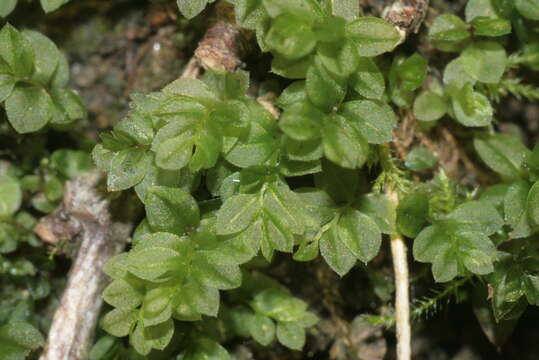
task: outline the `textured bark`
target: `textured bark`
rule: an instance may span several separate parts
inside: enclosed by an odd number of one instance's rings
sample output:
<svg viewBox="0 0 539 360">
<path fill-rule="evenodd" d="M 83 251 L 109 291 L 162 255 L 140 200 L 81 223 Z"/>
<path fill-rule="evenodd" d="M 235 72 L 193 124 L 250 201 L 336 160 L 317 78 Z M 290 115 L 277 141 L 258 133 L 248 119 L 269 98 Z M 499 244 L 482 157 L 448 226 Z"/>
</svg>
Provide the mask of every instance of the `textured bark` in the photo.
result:
<svg viewBox="0 0 539 360">
<path fill-rule="evenodd" d="M 40 360 L 70 360 L 87 359 L 93 340 L 93 336 L 100 312 L 102 301 L 101 294 L 108 281 L 102 270 L 105 263 L 110 257 L 122 251 L 132 228 L 131 224 L 115 223 L 111 220 L 110 203 L 95 189 L 103 175 L 95 172 L 83 175 L 67 183 L 63 203 L 57 210 L 40 221 L 35 230 L 38 235 L 46 242 L 72 241 L 76 238 L 81 242 L 68 277 L 68 281 L 59 305 L 55 313 L 46 344 Z"/>
<path fill-rule="evenodd" d="M 195 56 L 204 68 L 208 68 L 223 71 L 234 72 L 241 64 L 241 55 L 242 53 L 240 37 L 241 36 L 239 27 L 225 21 L 218 21 L 208 29 L 204 37 L 199 44 L 195 52 Z"/>
<path fill-rule="evenodd" d="M 410 33 L 417 33 L 427 13 L 429 4 L 429 0 L 395 0 L 391 5 L 385 8 L 382 15 L 385 20 L 395 25 L 401 34 L 401 42 L 403 42 Z"/>
</svg>

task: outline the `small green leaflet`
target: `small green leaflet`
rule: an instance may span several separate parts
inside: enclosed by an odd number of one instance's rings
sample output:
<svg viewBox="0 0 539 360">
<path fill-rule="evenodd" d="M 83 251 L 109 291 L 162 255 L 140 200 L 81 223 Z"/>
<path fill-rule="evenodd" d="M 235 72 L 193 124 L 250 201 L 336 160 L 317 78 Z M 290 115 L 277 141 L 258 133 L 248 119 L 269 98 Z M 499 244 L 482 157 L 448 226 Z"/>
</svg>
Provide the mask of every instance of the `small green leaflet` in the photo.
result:
<svg viewBox="0 0 539 360">
<path fill-rule="evenodd" d="M 414 258 L 421 262 L 428 262 L 433 264 L 432 271 L 436 282 L 444 282 L 449 281 L 459 275 L 465 275 L 467 271 L 480 275 L 490 274 L 493 270 L 493 263 L 496 257 L 496 249 L 488 237 L 501 228 L 503 221 L 498 213 L 489 203 L 481 202 L 471 202 L 462 204 L 444 218 L 425 228 L 419 233 L 414 242 L 413 249 Z"/>
<path fill-rule="evenodd" d="M 274 250 L 286 252 L 291 252 L 294 244 L 294 236 L 302 234 L 304 230 L 300 217 L 302 207 L 296 194 L 284 186 L 276 183 L 264 185 L 258 193 L 252 194 L 239 194 L 227 199 L 217 214 L 216 230 L 218 235 L 234 235 L 241 236 L 242 232 L 246 231 L 252 234 L 253 247 L 261 249 L 264 256 L 269 260 L 272 256 Z"/>
</svg>

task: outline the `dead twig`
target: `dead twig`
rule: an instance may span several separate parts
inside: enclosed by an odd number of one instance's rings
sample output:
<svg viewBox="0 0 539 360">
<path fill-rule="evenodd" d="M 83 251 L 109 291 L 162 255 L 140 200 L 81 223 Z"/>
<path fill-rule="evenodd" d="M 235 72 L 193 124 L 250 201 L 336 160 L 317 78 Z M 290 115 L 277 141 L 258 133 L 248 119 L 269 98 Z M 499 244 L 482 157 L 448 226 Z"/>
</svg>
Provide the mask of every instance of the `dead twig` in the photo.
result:
<svg viewBox="0 0 539 360">
<path fill-rule="evenodd" d="M 395 315 L 397 338 L 397 360 L 411 360 L 411 327 L 410 322 L 409 277 L 407 248 L 404 238 L 401 234 L 396 231 L 390 237 L 390 243 L 393 265 L 395 284 Z M 399 202 L 399 197 L 395 183 L 385 183 L 385 194 L 392 203 L 396 209 Z M 392 162 L 392 157 L 390 147 L 382 144 L 381 154 L 385 161 L 381 162 L 385 172 Z"/>
<path fill-rule="evenodd" d="M 181 77 L 184 78 L 191 78 L 195 79 L 199 77 L 201 74 L 201 70 L 200 66 L 196 57 L 192 57 L 186 65 L 183 70 Z"/>
<path fill-rule="evenodd" d="M 236 70 L 241 64 L 241 58 L 242 50 L 240 38 L 241 35 L 239 27 L 225 21 L 218 21 L 209 28 L 203 38 L 198 45 L 195 51 L 195 56 L 200 64 L 205 68 L 223 71 L 232 72 Z"/>
<path fill-rule="evenodd" d="M 401 36 L 401 43 L 405 41 L 406 37 L 412 33 L 417 33 L 427 13 L 429 2 L 429 0 L 395 0 L 393 3 L 384 9 L 382 16 L 385 20 L 395 25 Z"/>
<path fill-rule="evenodd" d="M 102 303 L 101 295 L 107 283 L 107 277 L 101 270 L 108 259 L 122 251 L 132 229 L 132 223 L 117 223 L 112 221 L 108 203 L 95 188 L 103 175 L 93 171 L 67 182 L 62 205 L 55 211 L 41 220 L 34 230 L 45 242 L 56 243 L 63 241 L 72 241 L 76 238 L 80 239 L 80 245 L 68 277 L 68 281 L 54 316 L 46 344 L 40 360 L 71 360 L 86 359 L 92 344 L 95 327 L 97 323 Z"/>
</svg>

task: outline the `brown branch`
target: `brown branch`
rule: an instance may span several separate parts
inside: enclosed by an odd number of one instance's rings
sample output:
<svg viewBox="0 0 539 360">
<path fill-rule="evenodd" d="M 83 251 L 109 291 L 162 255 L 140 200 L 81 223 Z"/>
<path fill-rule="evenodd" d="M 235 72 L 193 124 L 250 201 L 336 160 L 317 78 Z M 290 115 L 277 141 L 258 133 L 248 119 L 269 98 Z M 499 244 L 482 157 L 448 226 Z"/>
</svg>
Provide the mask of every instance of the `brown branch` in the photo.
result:
<svg viewBox="0 0 539 360">
<path fill-rule="evenodd" d="M 241 58 L 242 50 L 240 38 L 241 35 L 239 27 L 225 21 L 218 21 L 209 28 L 195 51 L 195 56 L 200 64 L 205 68 L 223 71 L 232 72 L 236 70 L 241 64 Z"/>
<path fill-rule="evenodd" d="M 183 70 L 181 77 L 184 78 L 191 78 L 195 79 L 199 77 L 201 74 L 201 70 L 200 66 L 196 57 L 192 57 L 186 65 Z"/>
<path fill-rule="evenodd" d="M 210 25 L 202 39 L 195 50 L 193 58 L 188 62 L 183 72 L 182 77 L 193 78 L 200 76 L 201 72 L 201 67 L 205 69 L 210 69 L 219 71 L 234 72 L 241 66 L 242 62 L 241 57 L 245 53 L 243 35 L 240 28 L 233 22 L 233 8 L 228 4 L 221 2 L 216 7 L 216 13 L 217 21 Z"/>
<path fill-rule="evenodd" d="M 239 27 L 231 23 L 227 20 L 219 20 L 209 28 L 203 38 L 198 45 L 194 55 L 185 66 L 181 76 L 183 78 L 197 78 L 201 76 L 202 68 L 228 72 L 234 72 L 241 66 L 242 62 L 241 57 L 245 52 L 243 44 L 244 40 Z M 255 99 L 274 117 L 278 118 L 281 113 L 274 103 L 276 97 L 274 93 L 269 93 Z M 228 10 L 225 4 L 218 11 L 218 16 L 227 19 Z"/>
<path fill-rule="evenodd" d="M 429 0 L 395 0 L 393 3 L 384 9 L 382 16 L 385 20 L 395 25 L 401 35 L 401 44 L 405 40 L 408 35 L 412 33 L 417 33 L 427 13 L 429 4 Z"/>
<path fill-rule="evenodd" d="M 67 182 L 62 205 L 55 211 L 41 220 L 34 230 L 45 242 L 54 243 L 61 241 L 72 241 L 76 238 L 80 239 L 80 245 L 68 277 L 68 281 L 53 319 L 46 344 L 40 360 L 74 360 L 87 359 L 102 304 L 101 294 L 108 280 L 102 270 L 105 263 L 109 258 L 123 250 L 132 228 L 131 223 L 117 223 L 112 221 L 109 208 L 110 204 L 95 188 L 103 176 L 95 171 L 81 176 L 72 181 Z"/>
</svg>

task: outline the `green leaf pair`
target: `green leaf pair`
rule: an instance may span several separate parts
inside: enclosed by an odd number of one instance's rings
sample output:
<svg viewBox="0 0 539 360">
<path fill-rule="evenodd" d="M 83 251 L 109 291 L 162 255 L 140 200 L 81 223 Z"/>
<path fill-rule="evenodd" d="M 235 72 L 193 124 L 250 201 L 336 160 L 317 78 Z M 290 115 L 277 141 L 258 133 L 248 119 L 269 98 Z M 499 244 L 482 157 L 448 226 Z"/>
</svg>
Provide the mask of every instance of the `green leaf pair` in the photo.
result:
<svg viewBox="0 0 539 360">
<path fill-rule="evenodd" d="M 306 338 L 305 329 L 314 326 L 318 321 L 318 317 L 307 310 L 307 304 L 303 301 L 292 296 L 289 291 L 273 280 L 257 272 L 244 272 L 244 284 L 237 294 L 243 299 L 250 298 L 249 302 L 250 308 L 243 306 L 238 306 L 228 310 L 225 314 L 225 318 L 235 333 L 242 337 L 251 337 L 262 345 L 267 346 L 276 338 L 283 345 L 294 350 L 302 350 Z"/>
<path fill-rule="evenodd" d="M 245 98 L 245 92 L 248 85 L 248 80 L 243 73 L 227 74 L 208 73 L 204 82 L 192 79 L 179 79 L 164 88 L 162 92 L 151 94 L 147 96 L 137 95 L 133 98 L 132 110 L 127 117 L 117 124 L 111 134 L 102 135 L 102 143 L 94 147 L 93 158 L 99 168 L 108 172 L 108 188 L 112 191 L 123 190 L 134 186 L 141 200 L 145 202 L 145 189 L 152 185 L 177 186 L 185 178 L 201 170 L 213 167 L 221 155 L 231 163 L 239 167 L 245 167 L 263 162 L 276 151 L 273 137 L 276 126 L 269 113 L 254 101 Z"/>
<path fill-rule="evenodd" d="M 304 228 L 301 219 L 302 206 L 297 194 L 291 191 L 285 184 L 275 183 L 264 183 L 257 193 L 235 195 L 227 199 L 217 213 L 216 231 L 217 235 L 228 236 L 238 239 L 243 238 L 250 242 L 253 249 L 260 250 L 266 259 L 271 260 L 275 250 L 291 253 L 295 243 L 295 236 L 303 234 Z"/>
<path fill-rule="evenodd" d="M 2 348 L 2 352 L 0 355 L 0 359 L 4 360 L 25 360 L 32 350 L 35 350 L 44 345 L 44 340 L 40 332 L 31 325 L 23 322 L 16 322 L 0 327 L 0 347 Z"/>
<path fill-rule="evenodd" d="M 198 245 L 209 234 L 198 234 L 192 239 L 167 233 L 146 234 L 139 238 L 135 247 L 130 252 L 111 259 L 107 266 L 107 273 L 115 279 L 105 290 L 103 299 L 116 308 L 104 317 L 102 327 L 112 335 L 122 337 L 130 334 L 130 342 L 140 354 L 147 354 L 153 349 L 164 349 L 170 341 L 174 332 L 174 323 L 172 318 L 184 321 L 195 321 L 200 319 L 202 314 L 216 317 L 220 302 L 219 289 L 229 289 L 239 286 L 241 282 L 241 274 L 237 265 L 223 265 L 206 253 L 220 251 L 213 246 Z"/>
<path fill-rule="evenodd" d="M 411 106 L 414 95 L 414 91 L 422 85 L 427 75 L 427 59 L 416 53 L 408 57 L 396 55 L 389 71 L 389 95 L 392 102 L 398 106 L 404 108 L 408 108 Z"/>
<path fill-rule="evenodd" d="M 531 151 L 522 144 L 519 139 L 508 135 L 495 134 L 478 136 L 474 140 L 474 146 L 481 159 L 493 170 L 501 176 L 510 185 L 498 186 L 500 195 L 503 199 L 502 208 L 506 223 L 512 230 L 509 235 L 514 238 L 528 237 L 539 231 L 539 164 L 537 160 L 539 156 L 539 145 Z"/>
<path fill-rule="evenodd" d="M 432 24 L 429 30 L 429 37 L 441 50 L 452 50 L 457 48 L 468 40 L 475 36 L 496 37 L 509 34 L 511 30 L 510 14 L 497 1 L 485 0 L 471 0 L 466 3 L 465 13 L 466 23 L 457 16 L 450 14 L 444 14 L 437 17 Z"/>
<path fill-rule="evenodd" d="M 20 185 L 18 181 L 12 177 L 7 175 L 2 175 L 0 178 L 0 216 L 5 216 L 5 217 L 13 215 L 19 208 L 21 204 L 22 200 L 22 191 Z"/>
<path fill-rule="evenodd" d="M 177 5 L 182 15 L 189 19 L 193 18 L 203 11 L 208 4 L 213 2 L 215 0 L 177 0 Z"/>
<path fill-rule="evenodd" d="M 434 87 L 419 94 L 414 101 L 414 113 L 420 121 L 434 121 L 439 119 L 447 113 L 464 126 L 473 127 L 487 126 L 492 122 L 493 108 L 487 97 L 476 88 L 481 84 L 495 84 L 499 82 L 506 69 L 507 57 L 505 50 L 500 44 L 492 41 L 479 41 L 468 46 L 459 57 L 451 61 L 446 67 L 443 74 L 444 88 Z"/>
<path fill-rule="evenodd" d="M 391 210 L 381 199 L 369 198 L 362 198 L 358 206 L 361 210 L 348 206 L 337 208 L 332 199 L 323 190 L 305 189 L 300 195 L 308 212 L 309 228 L 294 256 L 295 261 L 309 261 L 317 257 L 319 251 L 331 268 L 341 276 L 349 272 L 358 260 L 366 263 L 377 255 L 381 245 L 381 228 L 386 232 L 392 232 L 394 225 L 390 223 L 383 223 L 391 218 Z"/>
<path fill-rule="evenodd" d="M 503 219 L 492 205 L 486 202 L 472 201 L 459 206 L 452 212 L 422 230 L 417 236 L 414 242 L 413 251 L 415 260 L 422 262 L 428 262 L 433 264 L 432 270 L 434 278 L 437 282 L 444 282 L 452 280 L 457 276 L 466 276 L 468 272 L 480 275 L 485 275 L 493 272 L 493 263 L 498 255 L 495 247 L 489 238 L 489 236 L 500 230 L 503 225 Z"/>
<path fill-rule="evenodd" d="M 332 73 L 341 78 L 346 78 L 355 72 L 361 57 L 372 57 L 391 50 L 400 42 L 400 35 L 393 25 L 374 17 L 357 17 L 359 10 L 356 5 L 327 3 L 325 7 L 315 2 L 302 2 L 296 1 L 284 3 L 276 0 L 255 1 L 251 0 L 235 0 L 237 21 L 243 26 L 256 30 L 259 44 L 264 51 L 272 51 L 275 56 L 272 66 L 272 71 L 287 78 L 304 78 L 312 64 L 321 63 Z M 354 8 L 353 12 L 342 13 L 346 6 Z"/>
<path fill-rule="evenodd" d="M 0 31 L 0 102 L 4 103 L 9 122 L 17 132 L 22 133 L 36 132 L 49 123 L 57 127 L 63 127 L 75 120 L 86 116 L 86 110 L 81 100 L 77 94 L 66 88 L 69 78 L 69 72 L 67 60 L 50 39 L 37 32 L 27 30 L 20 32 L 7 23 Z"/>
<path fill-rule="evenodd" d="M 516 319 L 524 312 L 528 304 L 533 305 L 539 305 L 539 265 L 537 261 L 537 254 L 535 248 L 532 253 L 528 249 L 516 255 L 505 253 L 500 257 L 500 261 L 496 263 L 493 274 L 488 277 L 488 282 L 493 289 L 492 302 L 492 307 L 496 320 Z"/>
<path fill-rule="evenodd" d="M 390 141 L 392 137 L 392 130 L 396 123 L 396 119 L 390 107 L 384 103 L 377 100 L 355 100 L 343 102 L 348 87 L 336 79 L 322 67 L 314 66 L 308 71 L 306 81 L 293 83 L 289 88 L 284 91 L 278 102 L 286 108 L 279 122 L 280 129 L 294 142 L 299 143 L 306 147 L 321 149 L 317 152 L 311 151 L 317 157 L 306 157 L 305 160 L 318 160 L 323 154 L 331 161 L 343 167 L 352 169 L 361 167 L 367 159 L 369 150 L 368 143 L 379 144 Z M 364 77 L 360 73 L 357 78 L 368 82 L 368 75 Z M 302 159 L 289 150 L 289 157 Z M 364 64 L 374 64 L 369 60 Z M 306 95 L 301 95 L 301 91 L 305 91 Z M 329 97 L 327 89 L 331 89 Z"/>
<path fill-rule="evenodd" d="M 446 66 L 443 76 L 444 88 L 433 86 L 429 89 L 422 91 L 415 99 L 413 107 L 414 113 L 418 120 L 425 121 L 435 121 L 448 114 L 464 126 L 473 127 L 488 126 L 492 120 L 493 110 L 487 97 L 479 90 L 483 84 L 497 84 L 501 79 L 507 67 L 507 56 L 503 47 L 497 42 L 479 37 L 497 37 L 511 33 L 511 23 L 505 17 L 502 10 L 498 8 L 489 0 L 472 0 L 467 3 L 466 12 L 467 24 L 457 16 L 450 14 L 441 15 L 435 19 L 429 30 L 429 37 L 437 48 L 443 51 L 461 52 L 460 56 L 453 60 Z"/>
<path fill-rule="evenodd" d="M 41 5 L 44 11 L 47 13 L 54 11 L 63 5 L 69 2 L 71 0 L 40 0 Z M 3 0 L 0 4 L 0 17 L 6 18 L 17 6 L 18 0 Z"/>
<path fill-rule="evenodd" d="M 65 88 L 69 80 L 69 71 L 66 58 L 48 38 L 37 32 L 28 30 L 20 32 L 7 23 L 0 31 L 0 82 L 0 102 L 4 102 L 8 120 L 15 130 L 20 133 L 27 133 L 37 131 L 49 123 L 59 128 L 86 116 L 86 110 L 79 96 L 72 91 Z"/>
</svg>

